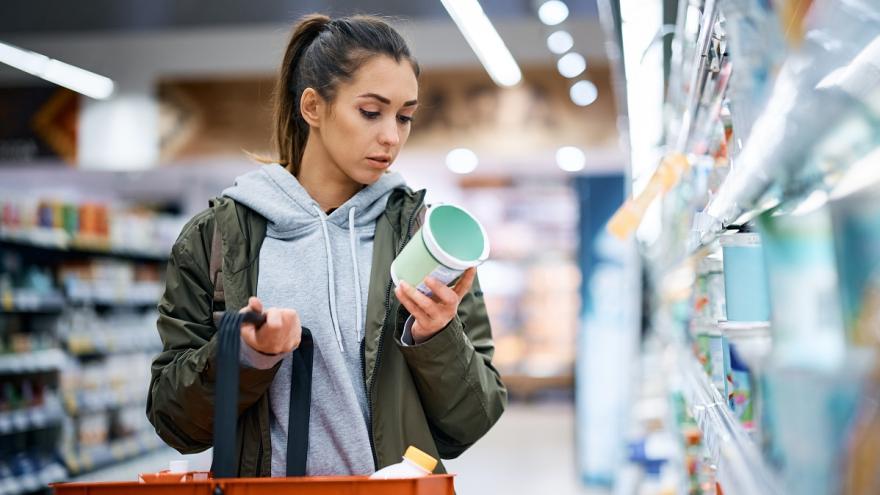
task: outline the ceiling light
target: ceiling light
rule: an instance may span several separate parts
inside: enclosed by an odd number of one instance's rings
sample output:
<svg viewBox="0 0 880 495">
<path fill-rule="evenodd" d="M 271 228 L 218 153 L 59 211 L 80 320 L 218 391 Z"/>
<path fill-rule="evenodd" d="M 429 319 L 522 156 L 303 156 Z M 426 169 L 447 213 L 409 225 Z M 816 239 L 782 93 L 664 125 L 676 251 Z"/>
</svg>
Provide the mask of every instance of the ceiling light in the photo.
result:
<svg viewBox="0 0 880 495">
<path fill-rule="evenodd" d="M 458 148 L 448 152 L 446 159 L 446 165 L 451 171 L 457 174 L 469 174 L 475 170 L 479 161 L 477 156 L 472 150 L 465 148 Z"/>
<path fill-rule="evenodd" d="M 564 30 L 559 30 L 550 34 L 547 39 L 547 44 L 548 48 L 552 53 L 561 55 L 571 49 L 574 45 L 574 41 L 570 33 Z"/>
<path fill-rule="evenodd" d="M 558 70 L 560 74 L 567 78 L 573 78 L 578 76 L 586 70 L 586 61 L 584 57 L 578 53 L 574 52 L 570 52 L 562 56 L 557 63 Z"/>
<path fill-rule="evenodd" d="M 570 87 L 570 97 L 575 104 L 579 106 L 588 106 L 596 100 L 598 96 L 598 90 L 593 82 L 586 80 L 581 80 Z"/>
<path fill-rule="evenodd" d="M 558 149 L 556 153 L 556 161 L 558 166 L 563 170 L 569 172 L 575 172 L 583 170 L 585 166 L 586 160 L 584 152 L 579 148 L 572 146 L 565 146 Z"/>
<path fill-rule="evenodd" d="M 501 86 L 513 86 L 519 83 L 522 77 L 520 69 L 510 52 L 476 0 L 440 0 L 451 17 L 495 83 Z"/>
<path fill-rule="evenodd" d="M 557 0 L 549 0 L 540 5 L 538 12 L 539 19 L 545 24 L 551 26 L 557 25 L 565 21 L 569 14 L 569 10 L 567 6 L 564 2 Z"/>
<path fill-rule="evenodd" d="M 112 80 L 106 77 L 43 55 L 5 43 L 0 42 L 0 62 L 4 63 L 18 69 L 48 81 L 67 88 L 95 99 L 105 99 L 112 95 L 115 86 Z"/>
</svg>

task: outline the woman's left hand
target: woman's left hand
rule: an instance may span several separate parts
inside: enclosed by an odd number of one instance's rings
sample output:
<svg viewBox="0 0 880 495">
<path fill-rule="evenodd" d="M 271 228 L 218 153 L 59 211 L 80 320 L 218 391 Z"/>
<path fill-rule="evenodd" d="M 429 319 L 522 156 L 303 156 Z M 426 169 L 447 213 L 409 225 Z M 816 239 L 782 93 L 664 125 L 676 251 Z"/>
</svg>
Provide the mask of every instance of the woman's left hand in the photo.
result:
<svg viewBox="0 0 880 495">
<path fill-rule="evenodd" d="M 476 273 L 476 268 L 471 268 L 465 271 L 454 287 L 448 287 L 432 277 L 425 278 L 425 283 L 432 293 L 433 297 L 428 297 L 403 280 L 395 290 L 395 294 L 400 302 L 415 319 L 411 329 L 414 341 L 417 345 L 426 341 L 448 325 L 456 315 L 459 304 L 466 293 L 471 289 Z"/>
</svg>

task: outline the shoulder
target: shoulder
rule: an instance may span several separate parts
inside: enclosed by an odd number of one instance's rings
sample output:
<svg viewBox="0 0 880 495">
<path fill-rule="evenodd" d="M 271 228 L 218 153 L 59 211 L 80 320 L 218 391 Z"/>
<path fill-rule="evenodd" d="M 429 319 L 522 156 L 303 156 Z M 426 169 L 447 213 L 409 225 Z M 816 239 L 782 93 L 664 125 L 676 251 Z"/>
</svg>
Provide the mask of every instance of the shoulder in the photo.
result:
<svg viewBox="0 0 880 495">
<path fill-rule="evenodd" d="M 207 256 L 209 256 L 215 220 L 213 208 L 206 208 L 194 216 L 185 224 L 172 248 L 171 257 L 174 264 L 180 267 L 187 265 L 203 266 L 201 270 L 207 273 Z"/>
</svg>

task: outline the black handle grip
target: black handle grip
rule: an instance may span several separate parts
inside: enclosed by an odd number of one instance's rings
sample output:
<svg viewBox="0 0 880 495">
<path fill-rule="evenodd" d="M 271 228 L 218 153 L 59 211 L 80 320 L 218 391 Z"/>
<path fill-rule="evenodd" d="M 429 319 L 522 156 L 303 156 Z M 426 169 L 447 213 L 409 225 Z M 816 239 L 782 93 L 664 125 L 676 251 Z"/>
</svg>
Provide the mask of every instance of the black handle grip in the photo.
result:
<svg viewBox="0 0 880 495">
<path fill-rule="evenodd" d="M 266 314 L 249 311 L 244 313 L 239 313 L 242 317 L 241 323 L 247 323 L 254 324 L 257 331 L 266 323 Z M 213 315 L 213 320 L 215 327 L 219 329 L 223 318 L 226 313 L 224 312 L 215 312 Z"/>
<path fill-rule="evenodd" d="M 266 320 L 266 314 L 250 311 L 243 314 L 243 323 L 247 323 L 254 324 L 257 331 L 265 324 Z"/>
</svg>

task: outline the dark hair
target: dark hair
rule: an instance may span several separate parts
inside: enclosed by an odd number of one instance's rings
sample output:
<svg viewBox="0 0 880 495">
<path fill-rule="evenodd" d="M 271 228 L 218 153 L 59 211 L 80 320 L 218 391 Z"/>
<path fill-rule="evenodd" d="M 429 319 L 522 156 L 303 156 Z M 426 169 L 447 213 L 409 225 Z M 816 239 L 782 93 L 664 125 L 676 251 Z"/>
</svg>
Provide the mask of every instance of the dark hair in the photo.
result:
<svg viewBox="0 0 880 495">
<path fill-rule="evenodd" d="M 304 150 L 309 133 L 309 128 L 300 111 L 300 102 L 304 89 L 311 87 L 324 99 L 330 103 L 334 100 L 339 83 L 351 80 L 358 69 L 371 58 L 378 55 L 386 55 L 398 62 L 408 60 L 418 78 L 419 67 L 401 35 L 384 20 L 378 17 L 361 15 L 332 19 L 322 14 L 310 14 L 301 18 L 295 26 L 285 52 L 275 90 L 274 113 L 274 143 L 278 156 L 277 162 L 286 167 L 293 175 L 298 175 Z"/>
</svg>

